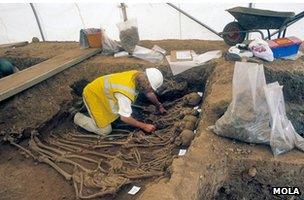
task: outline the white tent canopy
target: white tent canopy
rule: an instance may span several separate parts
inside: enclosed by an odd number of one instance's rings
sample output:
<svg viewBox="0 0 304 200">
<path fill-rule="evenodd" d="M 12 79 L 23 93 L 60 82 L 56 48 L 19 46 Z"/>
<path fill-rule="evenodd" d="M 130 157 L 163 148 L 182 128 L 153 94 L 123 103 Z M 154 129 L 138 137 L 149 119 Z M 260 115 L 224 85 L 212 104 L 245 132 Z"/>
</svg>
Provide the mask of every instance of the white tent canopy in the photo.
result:
<svg viewBox="0 0 304 200">
<path fill-rule="evenodd" d="M 79 37 L 79 30 L 83 28 L 104 28 L 109 36 L 114 39 L 118 39 L 118 31 L 116 24 L 123 21 L 122 12 L 119 4 L 99 3 L 34 3 L 42 29 L 42 31 L 47 41 L 78 41 Z M 140 38 L 153 40 L 166 39 L 190 39 L 221 40 L 219 37 L 177 11 L 165 3 L 157 3 L 147 4 L 127 4 L 127 15 L 129 19 L 136 18 L 138 23 Z M 29 41 L 34 37 L 41 39 L 41 37 L 35 17 L 29 3 L 22 3 L 14 4 L 6 3 L 0 5 L 0 44 L 24 41 Z M 207 3 L 196 3 L 192 4 L 175 4 L 193 16 L 214 29 L 219 32 L 223 30 L 224 26 L 235 19 L 225 10 L 236 6 L 244 6 L 248 7 L 248 3 L 241 4 Z M 304 10 L 304 4 L 266 4 L 254 3 L 253 8 L 268 9 L 279 11 L 292 11 L 298 13 Z M 287 36 L 296 36 L 304 41 L 304 19 L 287 28 Z M 254 37 L 259 34 L 253 34 Z"/>
</svg>

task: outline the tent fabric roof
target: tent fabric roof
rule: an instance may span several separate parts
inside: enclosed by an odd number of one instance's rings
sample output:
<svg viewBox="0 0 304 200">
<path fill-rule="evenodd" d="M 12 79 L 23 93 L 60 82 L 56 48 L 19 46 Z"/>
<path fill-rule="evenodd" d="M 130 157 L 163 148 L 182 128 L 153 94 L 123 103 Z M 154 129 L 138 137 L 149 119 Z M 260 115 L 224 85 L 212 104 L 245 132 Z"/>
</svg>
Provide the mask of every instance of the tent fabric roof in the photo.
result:
<svg viewBox="0 0 304 200">
<path fill-rule="evenodd" d="M 119 39 L 119 34 L 116 24 L 123 21 L 122 13 L 119 4 L 91 3 L 34 3 L 42 28 L 44 34 L 47 41 L 79 41 L 79 30 L 83 28 L 101 28 L 105 29 L 108 36 L 114 39 Z M 127 14 L 129 19 L 136 18 L 138 25 L 140 37 L 142 39 L 158 40 L 163 39 L 191 39 L 214 40 L 219 40 L 220 38 L 206 29 L 191 20 L 164 3 L 142 3 L 140 4 L 127 4 Z M 0 7 L 0 44 L 24 41 L 31 41 L 32 37 L 36 37 L 41 38 L 35 18 L 29 3 L 7 4 L 2 3 Z M 233 7 L 239 6 L 248 7 L 247 3 L 242 4 L 210 3 L 193 4 L 176 4 L 181 8 L 217 31 L 221 32 L 226 24 L 235 20 L 226 10 Z M 304 10 L 304 4 L 265 4 L 255 3 L 254 8 L 266 9 L 270 10 L 292 12 L 298 13 Z M 304 36 L 303 32 L 304 20 L 301 20 L 287 29 L 287 36 L 296 36 L 304 41 Z M 259 34 L 252 34 L 251 37 L 257 37 Z"/>
</svg>

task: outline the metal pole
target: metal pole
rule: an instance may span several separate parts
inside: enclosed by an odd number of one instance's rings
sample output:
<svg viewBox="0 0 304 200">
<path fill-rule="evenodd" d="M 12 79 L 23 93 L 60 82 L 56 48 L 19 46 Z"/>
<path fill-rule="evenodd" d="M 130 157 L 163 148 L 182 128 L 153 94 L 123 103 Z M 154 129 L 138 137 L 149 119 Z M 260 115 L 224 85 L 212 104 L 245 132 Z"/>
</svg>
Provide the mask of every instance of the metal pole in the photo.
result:
<svg viewBox="0 0 304 200">
<path fill-rule="evenodd" d="M 179 39 L 182 39 L 182 31 L 181 18 L 181 12 L 179 12 Z M 179 7 L 180 9 L 180 6 Z"/>
<path fill-rule="evenodd" d="M 78 13 L 79 16 L 83 27 L 83 29 L 85 29 L 85 25 L 84 20 L 81 13 L 80 9 L 77 3 L 74 3 L 75 7 L 76 6 Z"/>
<path fill-rule="evenodd" d="M 129 20 L 127 18 L 126 6 L 125 3 L 121 3 L 120 5 L 121 5 L 122 12 L 124 21 L 125 21 Z"/>
<path fill-rule="evenodd" d="M 220 33 L 216 31 L 207 25 L 203 23 L 186 12 L 179 8 L 173 4 L 171 3 L 166 3 L 170 6 L 186 16 L 199 24 L 207 29 L 221 38 L 223 37 L 219 34 Z"/>
<path fill-rule="evenodd" d="M 45 41 L 45 39 L 41 26 L 39 19 L 34 6 L 33 3 L 30 3 L 30 5 L 32 9 L 37 23 L 41 36 L 43 41 Z"/>
<path fill-rule="evenodd" d="M 293 17 L 294 18 L 290 19 L 291 20 L 287 22 L 284 28 L 285 28 L 285 29 L 298 21 L 304 17 L 304 11 L 302 12 L 301 12 Z M 270 34 L 270 37 L 278 33 L 279 34 L 280 34 L 280 30 L 281 29 L 277 30 Z M 265 39 L 264 37 L 263 39 Z"/>
<path fill-rule="evenodd" d="M 250 33 L 246 34 L 246 40 L 249 40 L 250 38 Z M 253 8 L 253 3 L 249 3 L 248 7 L 251 8 Z"/>
</svg>

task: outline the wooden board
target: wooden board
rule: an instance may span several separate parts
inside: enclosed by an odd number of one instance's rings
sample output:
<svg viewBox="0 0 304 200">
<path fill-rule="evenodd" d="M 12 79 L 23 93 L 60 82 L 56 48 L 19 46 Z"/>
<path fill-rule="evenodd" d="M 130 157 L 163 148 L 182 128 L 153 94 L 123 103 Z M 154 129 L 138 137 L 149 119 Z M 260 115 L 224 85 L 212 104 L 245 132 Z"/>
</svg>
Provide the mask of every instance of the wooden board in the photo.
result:
<svg viewBox="0 0 304 200">
<path fill-rule="evenodd" d="M 5 44 L 0 45 L 0 48 L 17 47 L 19 47 L 24 46 L 30 43 L 26 41 L 24 42 L 19 42 L 15 43 Z"/>
<path fill-rule="evenodd" d="M 42 81 L 70 67 L 102 51 L 101 49 L 75 49 L 69 51 L 65 53 L 54 57 L 31 67 L 13 74 L 4 78 L 0 79 L 0 101 L 4 100 Z"/>
</svg>

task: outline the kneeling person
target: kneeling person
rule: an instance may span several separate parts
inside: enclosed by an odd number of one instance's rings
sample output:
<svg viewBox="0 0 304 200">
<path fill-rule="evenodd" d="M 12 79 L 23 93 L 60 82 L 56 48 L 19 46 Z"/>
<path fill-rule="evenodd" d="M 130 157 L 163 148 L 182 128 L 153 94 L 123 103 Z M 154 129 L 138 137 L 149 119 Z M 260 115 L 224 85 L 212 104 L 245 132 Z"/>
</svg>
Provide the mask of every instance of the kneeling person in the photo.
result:
<svg viewBox="0 0 304 200">
<path fill-rule="evenodd" d="M 142 72 L 135 70 L 112 74 L 100 77 L 91 82 L 84 88 L 83 95 L 83 99 L 91 118 L 81 113 L 77 113 L 74 117 L 74 123 L 87 130 L 87 131 L 102 135 L 109 134 L 112 130 L 111 123 L 119 117 L 124 122 L 135 127 L 140 128 L 147 132 L 152 132 L 157 129 L 154 125 L 141 122 L 135 119 L 131 116 L 132 112 L 131 104 L 135 101 L 138 94 L 138 91 L 144 93 L 151 103 L 158 107 L 160 113 L 165 113 L 166 111 L 162 105 L 158 100 L 154 92 L 163 84 L 163 75 L 157 68 L 149 68 L 144 72 Z"/>
</svg>

